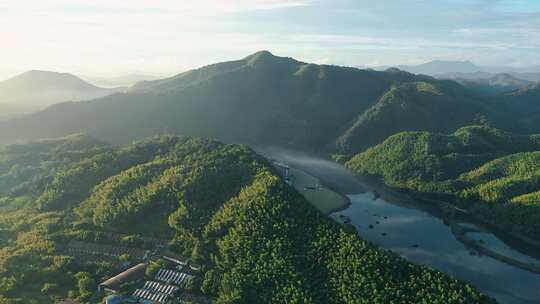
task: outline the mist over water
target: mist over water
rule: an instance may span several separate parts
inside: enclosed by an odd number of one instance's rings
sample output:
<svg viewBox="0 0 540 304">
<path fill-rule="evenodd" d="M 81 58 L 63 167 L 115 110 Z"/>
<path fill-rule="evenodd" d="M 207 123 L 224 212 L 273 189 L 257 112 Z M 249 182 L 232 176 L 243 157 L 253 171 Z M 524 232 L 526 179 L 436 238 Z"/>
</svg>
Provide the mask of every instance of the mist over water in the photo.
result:
<svg viewBox="0 0 540 304">
<path fill-rule="evenodd" d="M 366 192 L 367 190 L 364 186 L 356 181 L 353 173 L 341 165 L 332 161 L 323 158 L 323 156 L 319 156 L 300 151 L 274 146 L 254 146 L 253 149 L 258 153 L 300 169 L 320 179 L 328 186 L 340 193 L 355 194 Z"/>
</svg>

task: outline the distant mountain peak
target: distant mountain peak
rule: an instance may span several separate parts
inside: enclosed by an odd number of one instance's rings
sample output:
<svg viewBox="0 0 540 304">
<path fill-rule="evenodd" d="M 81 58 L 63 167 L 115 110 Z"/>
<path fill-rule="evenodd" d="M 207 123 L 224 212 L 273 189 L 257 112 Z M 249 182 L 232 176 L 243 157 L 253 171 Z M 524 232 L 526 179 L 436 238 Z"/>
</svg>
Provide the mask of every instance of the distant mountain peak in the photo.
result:
<svg viewBox="0 0 540 304">
<path fill-rule="evenodd" d="M 259 51 L 247 56 L 244 60 L 248 61 L 253 60 L 268 58 L 273 58 L 277 57 L 269 51 L 267 50 L 262 50 L 260 51 Z"/>
<path fill-rule="evenodd" d="M 35 74 L 48 74 L 65 75 L 71 75 L 73 74 L 59 72 L 44 70 L 32 69 L 34 70 L 30 70 L 23 73 L 23 75 L 26 74 L 30 74 L 28 75 Z"/>
<path fill-rule="evenodd" d="M 300 63 L 292 58 L 288 57 L 284 57 L 276 56 L 269 51 L 263 50 L 248 56 L 244 59 L 247 65 L 254 67 L 258 67 L 269 66 L 273 65 L 277 63 L 282 63 L 289 64 Z"/>
<path fill-rule="evenodd" d="M 386 68 L 385 72 L 390 73 L 394 73 L 399 74 L 397 73 L 408 74 L 412 74 L 408 72 L 400 69 L 396 67 L 391 67 L 387 69 Z"/>
<path fill-rule="evenodd" d="M 244 60 L 250 65 L 255 65 L 262 62 L 267 62 L 272 61 L 279 58 L 271 53 L 271 52 L 264 50 L 255 53 L 246 57 Z"/>
<path fill-rule="evenodd" d="M 509 80 L 514 80 L 519 79 L 515 77 L 508 73 L 501 73 L 493 76 L 492 79 Z"/>
<path fill-rule="evenodd" d="M 449 69 L 458 69 L 462 70 L 465 69 L 469 69 L 475 71 L 481 69 L 469 60 L 463 61 L 441 60 L 434 60 L 432 61 L 418 65 L 418 67 L 437 67 Z"/>
<path fill-rule="evenodd" d="M 450 73 L 472 73 L 477 72 L 483 69 L 468 60 L 464 61 L 440 60 L 433 60 L 431 61 L 416 65 L 402 65 L 398 66 L 399 69 L 415 74 L 434 75 L 438 75 Z"/>
<path fill-rule="evenodd" d="M 22 79 L 37 78 L 58 79 L 58 78 L 76 80 L 83 82 L 80 78 L 72 74 L 68 73 L 64 73 L 51 71 L 41 70 L 30 70 L 23 73 L 12 78 L 10 79 Z"/>
</svg>

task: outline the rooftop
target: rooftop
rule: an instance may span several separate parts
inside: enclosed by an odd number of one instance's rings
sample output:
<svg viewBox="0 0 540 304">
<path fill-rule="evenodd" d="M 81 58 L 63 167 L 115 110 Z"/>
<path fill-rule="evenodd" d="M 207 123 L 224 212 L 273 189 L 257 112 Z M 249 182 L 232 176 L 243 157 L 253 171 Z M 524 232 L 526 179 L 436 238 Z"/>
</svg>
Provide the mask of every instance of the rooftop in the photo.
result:
<svg viewBox="0 0 540 304">
<path fill-rule="evenodd" d="M 140 280 L 144 278 L 146 269 L 148 265 L 147 263 L 141 263 L 136 265 L 117 275 L 103 282 L 98 286 L 105 287 L 112 290 L 118 290 L 122 284 L 135 281 Z"/>
</svg>

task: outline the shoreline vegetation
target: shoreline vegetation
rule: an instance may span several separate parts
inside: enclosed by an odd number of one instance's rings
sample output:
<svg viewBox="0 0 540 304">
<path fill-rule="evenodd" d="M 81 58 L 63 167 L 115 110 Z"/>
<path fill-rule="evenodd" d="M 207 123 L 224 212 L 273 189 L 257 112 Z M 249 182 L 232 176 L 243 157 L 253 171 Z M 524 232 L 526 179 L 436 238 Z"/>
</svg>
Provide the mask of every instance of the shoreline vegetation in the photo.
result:
<svg viewBox="0 0 540 304">
<path fill-rule="evenodd" d="M 405 189 L 394 188 L 387 185 L 374 177 L 369 177 L 356 174 L 357 179 L 375 189 L 379 195 L 389 194 L 404 199 L 409 202 L 413 202 L 413 206 L 433 211 L 435 206 L 436 216 L 442 218 L 450 226 L 453 236 L 467 247 L 475 250 L 482 254 L 518 268 L 535 273 L 540 273 L 540 265 L 525 263 L 493 251 L 479 243 L 466 237 L 464 231 L 459 228 L 455 218 L 457 212 L 467 216 L 469 222 L 493 229 L 491 232 L 505 243 L 506 237 L 501 237 L 501 233 L 524 244 L 525 245 L 534 249 L 534 253 L 540 250 L 540 243 L 538 242 L 511 232 L 502 232 L 499 227 L 482 219 L 477 217 L 463 209 L 457 207 L 450 203 L 410 193 Z M 525 253 L 513 247 L 513 249 L 536 258 L 538 254 Z M 421 205 L 417 203 L 419 201 Z"/>
<path fill-rule="evenodd" d="M 500 237 L 501 232 L 499 228 L 493 224 L 476 217 L 472 214 L 447 202 L 409 193 L 405 190 L 388 186 L 376 178 L 355 174 L 355 178 L 363 184 L 367 184 L 374 194 L 378 197 L 396 197 L 407 202 L 404 206 L 426 209 L 447 223 L 456 239 L 462 243 L 468 248 L 476 251 L 481 254 L 521 269 L 535 273 L 540 273 L 540 265 L 533 264 L 522 262 L 518 260 L 498 253 L 477 242 L 466 237 L 465 231 L 457 225 L 456 217 L 456 213 L 467 215 L 468 220 L 474 224 L 495 229 L 494 235 L 506 243 L 504 237 Z M 292 186 L 317 208 L 327 216 L 346 209 L 350 207 L 351 201 L 347 196 L 325 182 L 299 168 L 291 167 L 292 173 L 295 179 Z M 522 236 L 517 235 L 511 232 L 504 232 L 510 237 L 516 239 L 526 245 L 540 251 L 540 243 Z M 333 203 L 329 200 L 327 194 L 322 200 L 311 194 L 315 191 L 325 191 L 332 192 L 340 196 L 341 203 Z M 305 187 L 307 180 L 320 188 L 309 189 Z M 345 218 L 334 218 L 340 223 L 346 226 L 349 220 Z M 295 184 L 298 180 L 300 177 L 300 184 Z M 537 258 L 536 254 L 530 256 Z"/>
</svg>

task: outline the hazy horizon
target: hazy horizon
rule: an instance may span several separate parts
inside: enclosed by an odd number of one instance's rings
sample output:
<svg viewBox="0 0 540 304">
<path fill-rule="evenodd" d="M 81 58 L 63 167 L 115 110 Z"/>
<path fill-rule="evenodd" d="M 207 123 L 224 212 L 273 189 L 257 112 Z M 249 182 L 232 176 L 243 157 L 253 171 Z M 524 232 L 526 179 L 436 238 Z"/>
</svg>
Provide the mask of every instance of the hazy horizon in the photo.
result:
<svg viewBox="0 0 540 304">
<path fill-rule="evenodd" d="M 114 77 L 128 74 L 171 75 L 207 64 L 241 58 L 258 50 L 268 50 L 279 56 L 290 56 L 303 61 L 341 65 L 366 67 L 424 63 L 433 60 L 469 60 L 480 66 L 499 66 L 522 67 L 540 65 L 540 1 L 479 0 L 469 1 L 453 0 L 423 1 L 382 1 L 378 3 L 343 0 L 336 1 L 310 0 L 200 1 L 196 3 L 172 1 L 88 1 L 46 0 L 36 3 L 24 0 L 15 2 L 0 0 L 0 24 L 4 29 L 0 36 L 5 45 L 0 62 L 0 81 L 29 70 L 45 70 L 72 73 L 82 77 Z"/>
</svg>

